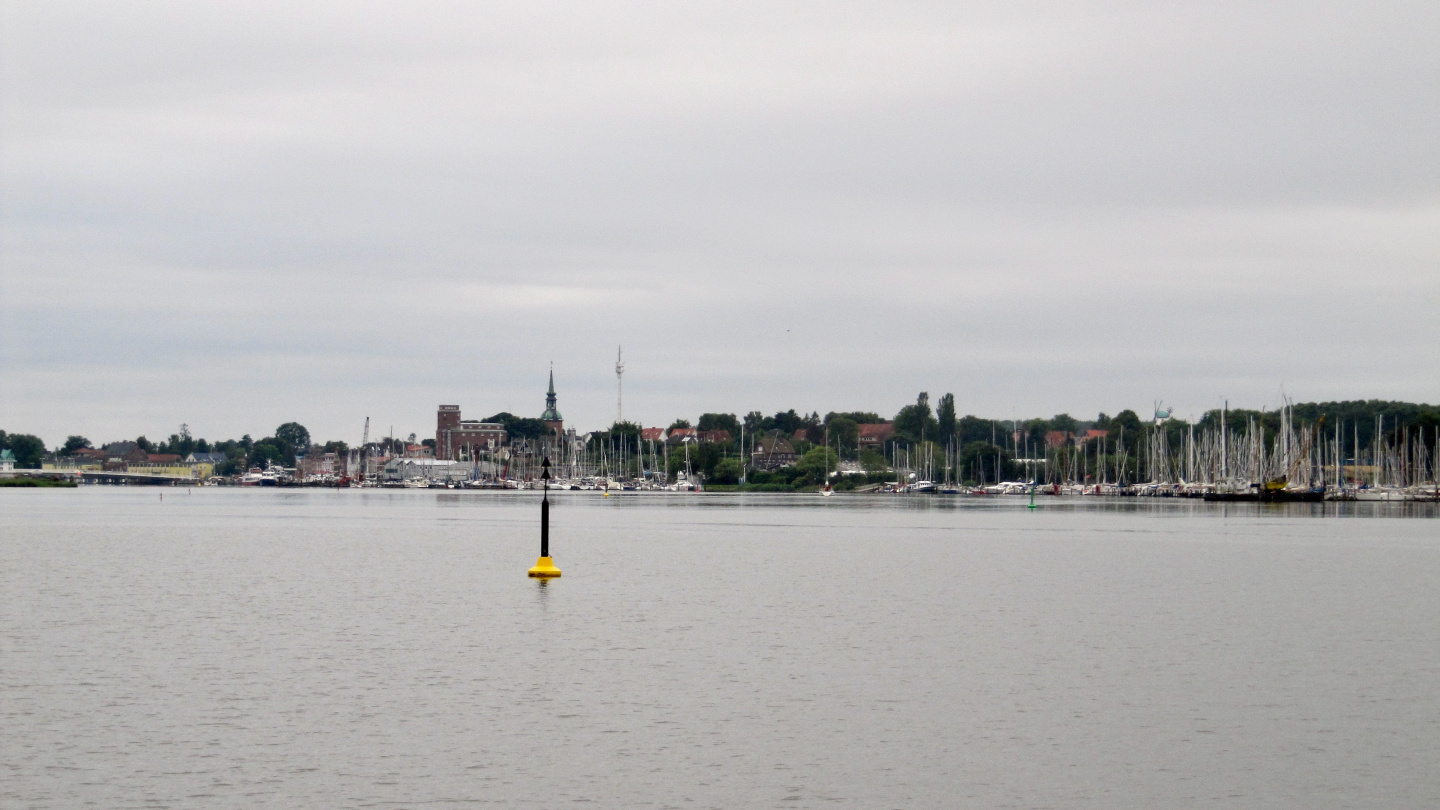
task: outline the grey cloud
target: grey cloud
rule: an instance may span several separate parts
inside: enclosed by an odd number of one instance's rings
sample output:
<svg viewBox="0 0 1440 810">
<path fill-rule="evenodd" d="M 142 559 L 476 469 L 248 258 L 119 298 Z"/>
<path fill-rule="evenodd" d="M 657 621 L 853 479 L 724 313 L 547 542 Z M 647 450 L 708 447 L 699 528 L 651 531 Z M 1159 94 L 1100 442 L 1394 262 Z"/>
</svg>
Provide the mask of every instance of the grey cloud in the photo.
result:
<svg viewBox="0 0 1440 810">
<path fill-rule="evenodd" d="M 613 346 L 628 345 L 627 412 L 655 423 L 703 409 L 862 408 L 892 411 L 917 390 L 956 390 L 963 410 L 998 414 L 1131 408 L 1161 397 L 1199 410 L 1219 396 L 1268 403 L 1282 381 L 1298 396 L 1437 398 L 1440 361 L 1423 348 L 1440 301 L 1439 10 L 1416 3 L 1136 4 L 595 4 L 252 4 L 11 4 L 3 9 L 0 316 L 3 428 L 44 434 L 162 432 L 185 420 L 216 435 L 262 432 L 297 417 L 319 435 L 349 436 L 367 413 L 423 432 L 439 399 L 482 411 L 538 409 L 544 369 L 555 359 L 567 417 L 592 428 L 613 416 Z"/>
</svg>

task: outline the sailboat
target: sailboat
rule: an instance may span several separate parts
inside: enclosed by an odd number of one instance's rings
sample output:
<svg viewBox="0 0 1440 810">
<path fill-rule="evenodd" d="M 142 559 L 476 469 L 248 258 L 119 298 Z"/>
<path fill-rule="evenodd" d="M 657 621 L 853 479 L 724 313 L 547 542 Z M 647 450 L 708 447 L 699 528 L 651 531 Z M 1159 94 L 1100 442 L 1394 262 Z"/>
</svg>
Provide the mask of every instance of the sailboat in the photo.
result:
<svg viewBox="0 0 1440 810">
<path fill-rule="evenodd" d="M 828 467 L 828 458 L 827 459 L 827 471 L 826 469 L 824 484 L 818 493 L 823 497 L 829 497 L 834 494 L 830 479 L 830 473 Z M 828 430 L 827 428 L 825 439 L 825 448 L 828 457 L 829 444 L 828 437 Z M 838 460 L 839 456 L 838 449 L 838 436 L 837 439 L 837 473 L 838 471 Z"/>
</svg>

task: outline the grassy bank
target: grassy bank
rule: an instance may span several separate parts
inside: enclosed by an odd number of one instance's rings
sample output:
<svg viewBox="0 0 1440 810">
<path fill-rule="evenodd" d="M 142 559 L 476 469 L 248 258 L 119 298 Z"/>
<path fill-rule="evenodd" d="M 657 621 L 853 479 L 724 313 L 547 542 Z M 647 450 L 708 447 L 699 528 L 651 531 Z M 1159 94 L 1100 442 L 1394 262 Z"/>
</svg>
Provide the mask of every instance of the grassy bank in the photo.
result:
<svg viewBox="0 0 1440 810">
<path fill-rule="evenodd" d="M 712 492 L 784 492 L 813 491 L 817 488 L 813 486 L 798 488 L 790 484 L 774 483 L 766 483 L 764 484 L 749 484 L 733 485 L 707 484 L 704 490 Z"/>
<path fill-rule="evenodd" d="M 0 487 L 29 487 L 58 488 L 73 488 L 78 486 L 77 482 L 47 478 L 22 477 L 0 479 Z"/>
</svg>

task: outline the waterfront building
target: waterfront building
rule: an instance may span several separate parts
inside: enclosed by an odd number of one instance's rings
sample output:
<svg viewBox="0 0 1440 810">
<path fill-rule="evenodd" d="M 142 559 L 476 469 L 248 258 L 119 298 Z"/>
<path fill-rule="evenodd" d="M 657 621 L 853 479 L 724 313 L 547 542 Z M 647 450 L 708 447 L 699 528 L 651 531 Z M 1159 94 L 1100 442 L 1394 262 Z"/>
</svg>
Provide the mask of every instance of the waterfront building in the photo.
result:
<svg viewBox="0 0 1440 810">
<path fill-rule="evenodd" d="M 8 449 L 0 450 L 0 472 L 7 473 L 13 473 L 15 467 L 16 459 L 12 451 Z"/>
<path fill-rule="evenodd" d="M 297 476 L 303 480 L 312 476 L 327 477 L 334 477 L 339 470 L 339 461 L 336 453 L 330 452 L 311 452 L 297 458 L 296 463 Z"/>
<path fill-rule="evenodd" d="M 428 458 L 395 457 L 386 462 L 381 469 L 380 480 L 385 483 L 400 483 L 411 481 L 423 480 L 431 484 L 456 484 L 471 480 L 478 476 L 493 476 L 497 468 L 494 462 L 466 462 Z"/>
</svg>

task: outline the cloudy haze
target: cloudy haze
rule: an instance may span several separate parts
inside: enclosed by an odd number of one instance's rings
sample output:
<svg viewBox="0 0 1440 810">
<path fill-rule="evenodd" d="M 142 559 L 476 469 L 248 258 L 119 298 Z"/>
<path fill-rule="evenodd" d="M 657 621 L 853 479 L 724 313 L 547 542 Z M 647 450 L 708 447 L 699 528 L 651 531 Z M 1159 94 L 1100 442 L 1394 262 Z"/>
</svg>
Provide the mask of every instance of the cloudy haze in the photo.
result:
<svg viewBox="0 0 1440 810">
<path fill-rule="evenodd" d="M 435 404 L 459 403 L 467 417 L 539 413 L 551 360 L 566 421 L 585 431 L 615 418 L 614 350 L 626 346 L 625 417 L 657 425 L 705 411 L 874 410 L 890 415 L 920 390 L 956 393 L 960 412 L 1000 417 L 1143 409 L 1159 398 L 1185 416 L 1219 404 L 1274 405 L 1282 388 L 1299 399 L 1378 398 L 1440 400 L 1440 3 L 1286 3 L 924 4 L 19 3 L 1 7 L 0 428 L 46 438 L 167 436 L 185 421 L 199 437 L 261 436 L 294 419 L 320 437 L 357 441 L 366 415 L 383 431 L 433 433 Z"/>
</svg>

